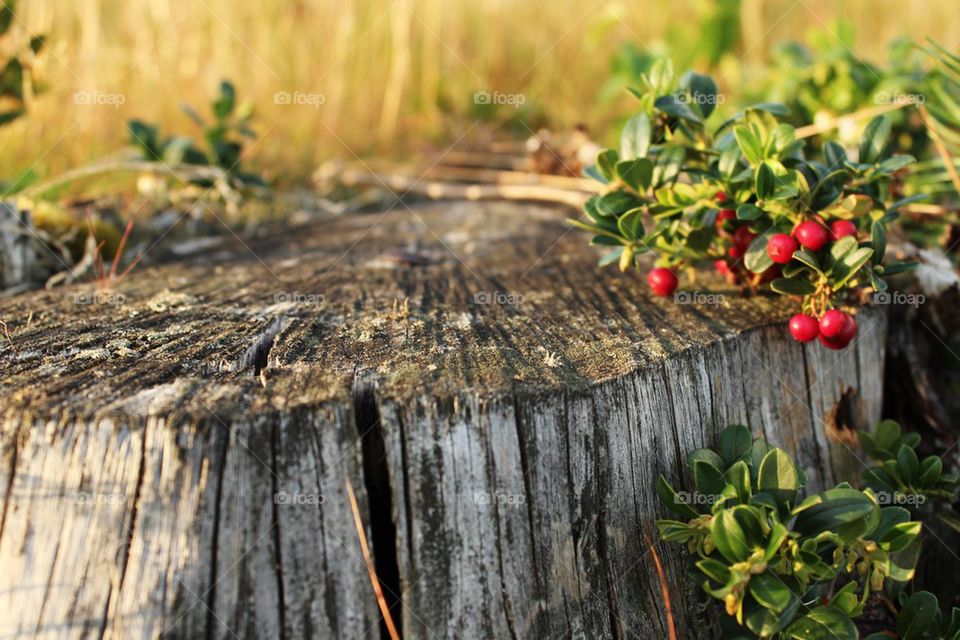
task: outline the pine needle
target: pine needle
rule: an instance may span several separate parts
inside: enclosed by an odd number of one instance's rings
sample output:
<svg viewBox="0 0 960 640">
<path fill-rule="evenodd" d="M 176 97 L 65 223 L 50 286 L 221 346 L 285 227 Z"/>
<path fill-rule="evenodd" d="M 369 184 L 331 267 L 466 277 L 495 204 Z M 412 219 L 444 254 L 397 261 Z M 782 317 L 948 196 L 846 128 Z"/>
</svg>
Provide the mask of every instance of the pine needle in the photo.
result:
<svg viewBox="0 0 960 640">
<path fill-rule="evenodd" d="M 396 640 L 400 638 L 383 594 L 380 583 L 369 549 L 362 519 L 352 485 L 349 479 L 345 479 L 346 486 L 362 553 L 371 583 L 374 589 L 379 607 L 391 640 Z"/>
</svg>

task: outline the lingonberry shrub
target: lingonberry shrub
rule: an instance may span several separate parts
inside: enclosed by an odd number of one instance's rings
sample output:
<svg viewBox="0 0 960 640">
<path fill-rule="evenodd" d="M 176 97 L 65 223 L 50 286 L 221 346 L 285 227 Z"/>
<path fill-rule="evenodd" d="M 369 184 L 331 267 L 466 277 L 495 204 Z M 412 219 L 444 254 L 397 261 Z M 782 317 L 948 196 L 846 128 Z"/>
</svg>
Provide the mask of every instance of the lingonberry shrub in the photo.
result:
<svg viewBox="0 0 960 640">
<path fill-rule="evenodd" d="M 960 532 L 960 517 L 951 506 L 957 501 L 960 478 L 957 474 L 944 472 L 943 458 L 933 455 L 920 459 L 915 451 L 920 443 L 920 436 L 916 433 L 903 433 L 898 423 L 886 420 L 879 423 L 872 432 L 858 432 L 859 443 L 866 453 L 878 464 L 865 470 L 862 475 L 862 481 L 889 504 L 896 504 L 906 507 L 916 514 L 933 512 L 941 520 Z"/>
<path fill-rule="evenodd" d="M 897 505 L 884 506 L 872 489 L 857 490 L 845 482 L 818 494 L 803 497 L 805 475 L 785 451 L 770 446 L 761 438 L 753 438 L 746 426 L 729 426 L 720 434 L 718 450 L 696 449 L 687 456 L 694 491 L 678 493 L 661 475 L 656 488 L 663 505 L 679 517 L 656 522 L 661 539 L 684 544 L 695 557 L 692 567 L 706 593 L 723 602 L 728 616 L 722 625 L 728 638 L 774 638 L 800 640 L 857 640 L 858 632 L 853 620 L 863 612 L 871 593 L 898 594 L 911 579 L 920 544 L 921 522 L 912 521 L 910 512 Z"/>
<path fill-rule="evenodd" d="M 886 290 L 884 277 L 907 270 L 913 265 L 886 259 L 887 227 L 898 218 L 898 208 L 911 199 L 888 203 L 890 177 L 914 160 L 909 156 L 887 154 L 891 124 L 885 115 L 870 121 L 854 154 L 832 141 L 816 151 L 797 138 L 793 127 L 777 120 L 788 113 L 784 105 L 773 103 L 754 104 L 721 123 L 709 124 L 717 99 L 717 86 L 709 76 L 689 72 L 676 79 L 669 63 L 659 62 L 642 79 L 642 87 L 632 90 L 640 102 L 639 112 L 626 123 L 619 149 L 604 149 L 586 173 L 606 185 L 606 192 L 585 202 L 586 219 L 569 222 L 593 234 L 593 243 L 610 247 L 600 264 L 618 263 L 621 270 L 639 266 L 638 255 L 652 250 L 656 255 L 656 266 L 676 273 L 705 263 L 747 291 L 763 287 L 798 300 L 801 313 L 817 320 L 833 309 L 855 309 L 858 290 Z M 846 346 L 856 333 L 856 323 L 844 323 L 844 338 L 820 334 L 820 342 L 831 349 Z"/>
</svg>

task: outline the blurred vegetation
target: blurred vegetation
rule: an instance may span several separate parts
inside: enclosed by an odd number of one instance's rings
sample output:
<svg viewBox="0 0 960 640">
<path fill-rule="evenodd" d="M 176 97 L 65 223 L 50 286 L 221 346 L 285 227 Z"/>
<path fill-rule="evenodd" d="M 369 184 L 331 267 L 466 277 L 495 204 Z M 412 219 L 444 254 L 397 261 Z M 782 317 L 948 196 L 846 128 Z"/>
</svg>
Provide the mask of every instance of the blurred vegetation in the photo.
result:
<svg viewBox="0 0 960 640">
<path fill-rule="evenodd" d="M 953 0 L 659 0 L 592 4 L 569 0 L 542 2 L 439 0 L 359 0 L 345 4 L 303 0 L 239 3 L 232 0 L 167 0 L 63 2 L 55 0 L 32 0 L 17 7 L 12 23 L 27 33 L 49 33 L 49 51 L 40 70 L 49 89 L 42 98 L 24 97 L 31 114 L 0 131 L 0 176 L 18 175 L 29 167 L 46 178 L 115 151 L 128 141 L 122 122 L 140 117 L 166 131 L 183 130 L 181 104 L 204 102 L 224 77 L 236 81 L 238 93 L 254 99 L 261 137 L 248 144 L 257 171 L 291 180 L 305 177 L 325 158 L 375 154 L 399 156 L 430 142 L 440 146 L 461 136 L 476 137 L 497 128 L 524 136 L 539 125 L 566 128 L 582 122 L 609 143 L 633 105 L 623 88 L 657 56 L 670 54 L 678 68 L 691 67 L 714 73 L 722 91 L 740 90 L 771 61 L 781 64 L 790 49 L 774 49 L 776 43 L 801 38 L 811 29 L 823 33 L 839 62 L 848 48 L 882 65 L 887 61 L 887 43 L 904 36 L 918 41 L 929 35 L 953 50 L 960 39 L 960 17 Z M 523 105 L 476 105 L 476 91 L 524 94 Z M 323 96 L 322 100 L 299 103 L 274 101 L 278 91 Z M 858 37 L 851 40 L 836 21 L 855 23 Z M 838 108 L 860 99 L 840 93 L 836 96 Z M 480 118 L 490 126 L 472 126 Z"/>
</svg>

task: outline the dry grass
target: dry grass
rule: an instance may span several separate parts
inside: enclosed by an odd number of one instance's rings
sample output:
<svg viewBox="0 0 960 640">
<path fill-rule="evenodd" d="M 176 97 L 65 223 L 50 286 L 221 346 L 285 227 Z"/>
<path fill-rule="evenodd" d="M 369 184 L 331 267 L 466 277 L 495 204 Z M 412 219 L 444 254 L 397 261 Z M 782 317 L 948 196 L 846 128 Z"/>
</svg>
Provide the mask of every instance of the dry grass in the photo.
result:
<svg viewBox="0 0 960 640">
<path fill-rule="evenodd" d="M 31 0 L 20 4 L 21 23 L 51 35 L 44 73 L 51 88 L 32 104 L 32 116 L 0 132 L 0 176 L 9 177 L 32 164 L 45 177 L 115 150 L 125 142 L 124 119 L 137 116 L 183 131 L 194 131 L 177 106 L 184 101 L 205 107 L 221 76 L 234 79 L 242 96 L 253 97 L 259 114 L 259 131 L 265 135 L 254 150 L 258 166 L 273 174 L 307 175 L 321 159 L 403 150 L 413 143 L 457 138 L 468 126 L 474 91 L 523 92 L 529 106 L 543 108 L 558 127 L 581 121 L 601 126 L 630 105 L 629 99 L 597 108 L 595 93 L 605 80 L 610 57 L 622 41 L 632 40 L 660 52 L 668 39 L 682 49 L 699 38 L 694 20 L 713 0 L 648 0 L 644 2 L 476 0 L 287 0 L 280 2 L 224 0 L 83 0 Z M 896 36 L 932 36 L 950 46 L 960 41 L 960 17 L 953 0 L 742 0 L 744 31 L 740 50 L 746 63 L 759 61 L 771 43 L 846 17 L 857 23 L 859 52 L 882 59 L 885 42 Z M 321 108 L 273 104 L 275 91 L 318 93 L 326 98 Z M 123 95 L 123 105 L 76 105 L 76 92 Z"/>
</svg>

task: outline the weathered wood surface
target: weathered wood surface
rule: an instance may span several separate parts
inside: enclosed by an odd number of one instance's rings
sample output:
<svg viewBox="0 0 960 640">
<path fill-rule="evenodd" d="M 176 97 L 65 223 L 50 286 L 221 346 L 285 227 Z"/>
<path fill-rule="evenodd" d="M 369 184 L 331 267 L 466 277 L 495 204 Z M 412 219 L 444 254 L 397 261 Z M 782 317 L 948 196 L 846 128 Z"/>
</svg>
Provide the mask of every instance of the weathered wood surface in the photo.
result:
<svg viewBox="0 0 960 640">
<path fill-rule="evenodd" d="M 649 297 L 639 275 L 596 270 L 594 252 L 564 226 L 562 210 L 502 203 L 431 205 L 353 217 L 268 237 L 180 264 L 140 269 L 108 295 L 78 287 L 27 294 L 0 301 L 13 340 L 0 343 L 3 387 L 0 434 L 0 637 L 215 638 L 364 638 L 378 635 L 379 617 L 346 498 L 345 479 L 354 486 L 392 609 L 407 638 L 666 637 L 660 590 L 646 538 L 655 539 L 655 477 L 663 472 L 677 484 L 681 458 L 689 449 L 713 443 L 720 427 L 741 421 L 797 456 L 816 488 L 848 474 L 852 456 L 842 440 L 844 425 L 863 425 L 879 418 L 886 319 L 877 309 L 864 312 L 856 345 L 840 353 L 792 343 L 782 325 L 789 308 L 771 297 L 746 299 L 720 287 L 716 304 L 678 304 Z M 698 596 L 675 549 L 660 545 L 681 638 L 704 636 Z"/>
<path fill-rule="evenodd" d="M 13 202 L 0 201 L 0 291 L 20 289 L 42 281 L 46 276 L 46 267 L 38 254 L 41 244 L 33 227 L 32 218 L 29 211 L 21 210 Z"/>
</svg>

